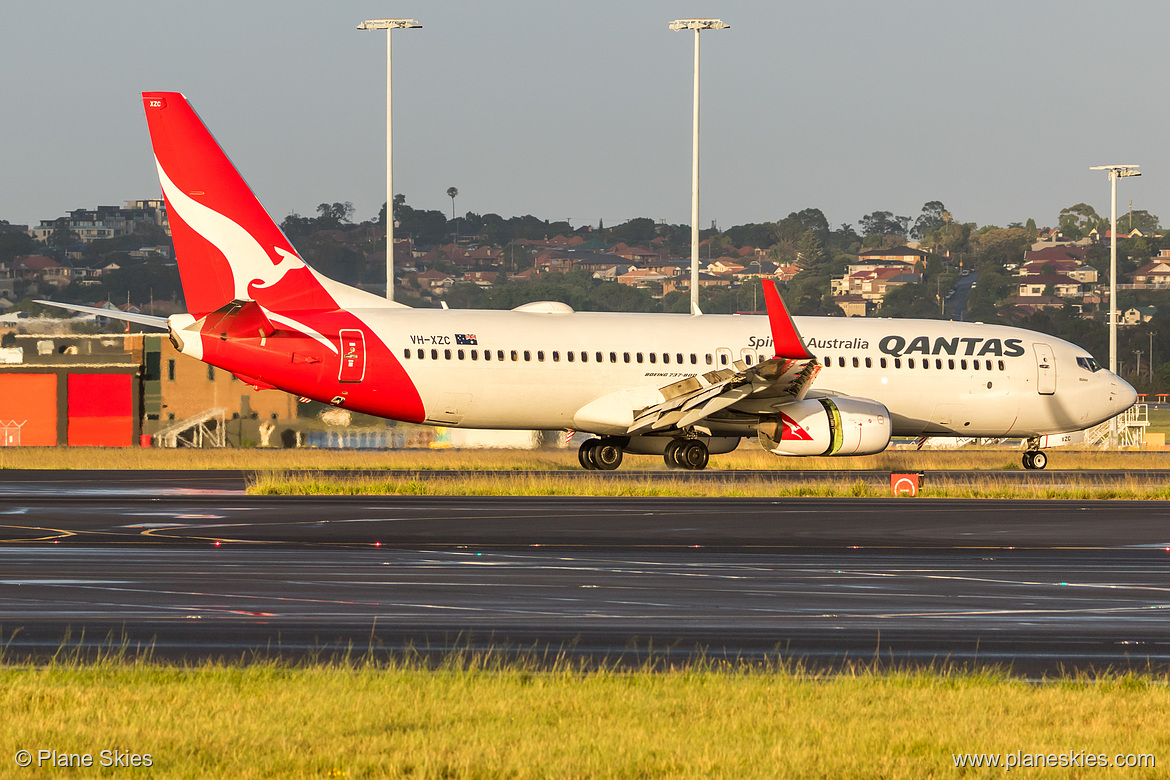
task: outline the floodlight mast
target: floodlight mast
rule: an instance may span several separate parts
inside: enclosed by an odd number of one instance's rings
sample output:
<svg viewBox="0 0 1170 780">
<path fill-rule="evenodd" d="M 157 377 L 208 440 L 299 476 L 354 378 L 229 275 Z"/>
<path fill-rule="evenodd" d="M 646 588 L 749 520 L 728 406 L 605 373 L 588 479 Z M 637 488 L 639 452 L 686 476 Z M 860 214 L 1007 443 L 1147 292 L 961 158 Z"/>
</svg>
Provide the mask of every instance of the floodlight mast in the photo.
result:
<svg viewBox="0 0 1170 780">
<path fill-rule="evenodd" d="M 701 315 L 698 297 L 699 218 L 699 57 L 699 35 L 702 30 L 715 30 L 728 28 L 731 26 L 717 19 L 695 18 L 674 20 L 668 26 L 671 31 L 695 30 L 694 42 L 693 131 L 692 166 L 691 255 L 691 315 Z"/>
<path fill-rule="evenodd" d="M 391 18 L 366 20 L 357 26 L 357 30 L 387 30 L 386 121 L 386 187 L 387 191 L 386 210 L 386 269 L 387 281 L 386 296 L 388 300 L 394 300 L 394 242 L 392 139 L 392 77 L 391 34 L 394 29 L 421 28 L 421 24 L 412 19 Z"/>
<path fill-rule="evenodd" d="M 1111 186 L 1111 210 L 1110 281 L 1109 334 L 1109 368 L 1112 373 L 1117 374 L 1117 319 L 1116 296 L 1117 254 L 1117 229 L 1116 206 L 1117 178 L 1138 176 L 1142 174 L 1136 170 L 1140 165 L 1104 165 L 1090 167 L 1090 170 L 1107 170 Z M 1117 417 L 1110 419 L 1110 449 L 1117 449 Z"/>
</svg>

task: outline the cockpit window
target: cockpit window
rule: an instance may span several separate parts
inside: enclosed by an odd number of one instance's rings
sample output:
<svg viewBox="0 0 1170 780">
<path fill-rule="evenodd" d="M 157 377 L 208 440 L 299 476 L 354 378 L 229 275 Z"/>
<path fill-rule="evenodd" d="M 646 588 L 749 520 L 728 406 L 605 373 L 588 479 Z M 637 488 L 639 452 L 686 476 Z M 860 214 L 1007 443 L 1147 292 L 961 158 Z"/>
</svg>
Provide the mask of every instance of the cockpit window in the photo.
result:
<svg viewBox="0 0 1170 780">
<path fill-rule="evenodd" d="M 1102 370 L 1102 366 L 1098 364 L 1094 358 L 1086 356 L 1077 357 L 1077 364 L 1082 368 L 1091 372 Z"/>
</svg>

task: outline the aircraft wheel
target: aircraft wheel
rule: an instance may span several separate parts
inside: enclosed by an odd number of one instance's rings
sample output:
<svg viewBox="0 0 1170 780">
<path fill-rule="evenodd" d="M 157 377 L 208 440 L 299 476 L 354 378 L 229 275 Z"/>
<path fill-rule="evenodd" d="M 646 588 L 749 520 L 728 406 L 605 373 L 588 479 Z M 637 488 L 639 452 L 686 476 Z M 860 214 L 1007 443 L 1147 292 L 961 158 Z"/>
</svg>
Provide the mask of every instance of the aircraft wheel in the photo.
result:
<svg viewBox="0 0 1170 780">
<path fill-rule="evenodd" d="M 709 450 L 703 442 L 696 440 L 685 441 L 678 450 L 677 459 L 682 467 L 691 470 L 700 470 L 706 467 L 709 461 Z"/>
<path fill-rule="evenodd" d="M 1047 455 L 1042 451 L 1038 450 L 1033 452 L 1032 463 L 1032 468 L 1036 470 L 1041 470 L 1045 468 L 1047 463 Z"/>
<path fill-rule="evenodd" d="M 590 460 L 594 463 L 596 468 L 602 470 L 615 470 L 621 465 L 623 458 L 623 451 L 621 447 L 607 440 L 601 440 L 598 444 L 592 451 Z"/>
<path fill-rule="evenodd" d="M 664 453 L 664 461 L 668 468 L 684 468 L 683 464 L 679 461 L 680 448 L 686 443 L 682 440 L 674 439 L 666 447 Z"/>
<path fill-rule="evenodd" d="M 595 470 L 599 468 L 594 459 L 594 454 L 597 447 L 601 441 L 597 439 L 589 439 L 581 444 L 578 450 L 578 457 L 580 465 L 587 470 Z"/>
</svg>

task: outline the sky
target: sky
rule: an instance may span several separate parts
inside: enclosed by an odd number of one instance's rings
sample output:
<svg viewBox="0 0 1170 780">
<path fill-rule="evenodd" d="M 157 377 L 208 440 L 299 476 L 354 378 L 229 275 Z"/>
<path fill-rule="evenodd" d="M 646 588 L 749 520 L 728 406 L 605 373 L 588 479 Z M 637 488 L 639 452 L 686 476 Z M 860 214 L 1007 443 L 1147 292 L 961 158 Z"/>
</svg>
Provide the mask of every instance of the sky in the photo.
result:
<svg viewBox="0 0 1170 780">
<path fill-rule="evenodd" d="M 1001 225 L 1033 218 L 1042 226 L 1056 224 L 1060 208 L 1085 201 L 1107 216 L 1110 186 L 1099 164 L 1140 164 L 1144 176 L 1120 181 L 1117 207 L 1151 210 L 1170 226 L 1170 167 L 1166 162 L 1169 4 L 1143 1 L 1025 0 L 968 2 L 836 0 L 796 3 L 756 0 L 556 3 L 536 0 L 352 2 L 202 0 L 197 3 L 0 0 L 0 21 L 7 33 L 0 59 L 0 219 L 31 225 L 75 210 L 160 195 L 139 92 L 183 91 L 277 222 L 292 212 L 311 217 L 320 202 L 352 201 L 357 221 L 374 218 L 385 201 L 385 33 L 354 29 L 365 18 L 414 17 L 424 27 L 393 33 L 394 187 L 414 208 L 452 210 L 447 188 L 457 187 L 456 211 L 611 225 L 639 216 L 685 225 L 690 218 L 693 33 L 668 31 L 671 19 L 715 15 L 732 26 L 701 37 L 701 226 L 773 221 L 806 207 L 820 208 L 834 227 L 879 209 L 915 218 L 926 201 L 941 200 L 959 221 Z"/>
</svg>

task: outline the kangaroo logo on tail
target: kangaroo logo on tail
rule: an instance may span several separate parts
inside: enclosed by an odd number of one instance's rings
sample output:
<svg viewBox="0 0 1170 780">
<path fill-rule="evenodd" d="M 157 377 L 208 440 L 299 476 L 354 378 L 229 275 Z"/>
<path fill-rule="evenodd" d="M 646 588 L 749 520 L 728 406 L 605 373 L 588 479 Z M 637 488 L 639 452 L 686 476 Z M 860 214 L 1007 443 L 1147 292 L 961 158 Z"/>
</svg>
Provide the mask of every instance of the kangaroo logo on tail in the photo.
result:
<svg viewBox="0 0 1170 780">
<path fill-rule="evenodd" d="M 191 198 L 176 186 L 156 158 L 156 163 L 164 194 L 172 210 L 171 219 L 177 216 L 199 235 L 218 249 L 228 260 L 233 282 L 233 295 L 236 300 L 249 300 L 252 296 L 248 288 L 253 284 L 261 288 L 270 287 L 280 281 L 288 271 L 306 266 L 299 256 L 279 246 L 273 246 L 271 250 L 281 258 L 275 263 L 268 251 L 244 228 L 229 218 Z"/>
</svg>

